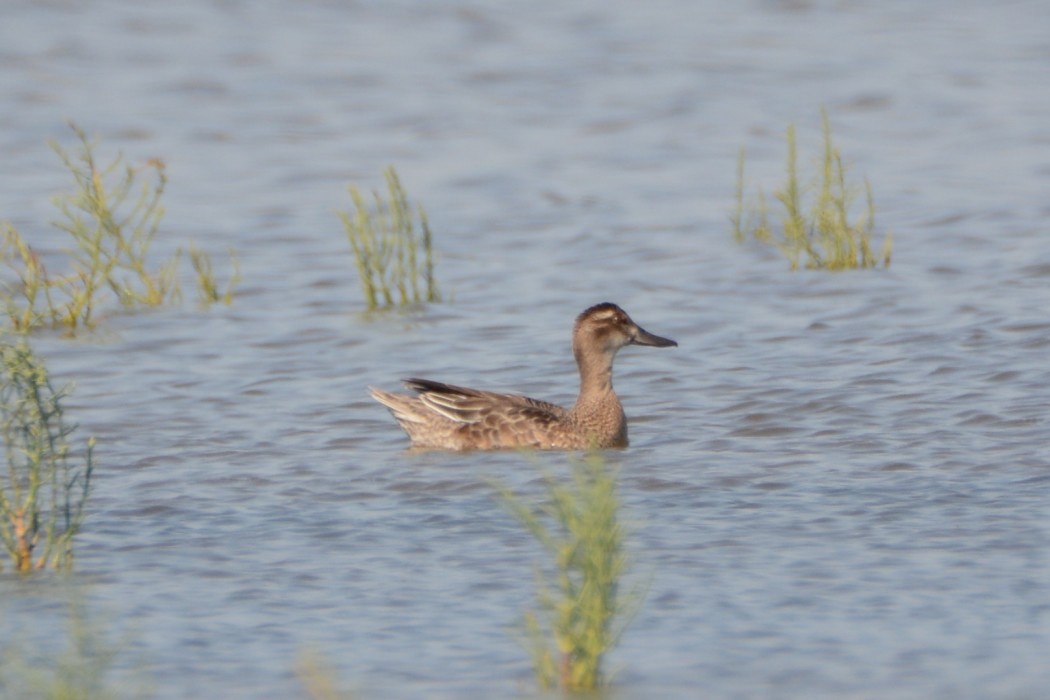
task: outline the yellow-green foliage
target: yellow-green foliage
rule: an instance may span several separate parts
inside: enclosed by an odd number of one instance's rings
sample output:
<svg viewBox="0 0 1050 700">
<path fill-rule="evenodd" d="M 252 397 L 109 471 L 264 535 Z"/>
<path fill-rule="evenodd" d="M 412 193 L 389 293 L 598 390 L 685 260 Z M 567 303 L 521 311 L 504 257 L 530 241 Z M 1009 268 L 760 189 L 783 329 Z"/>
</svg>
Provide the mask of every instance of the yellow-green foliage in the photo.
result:
<svg viewBox="0 0 1050 700">
<path fill-rule="evenodd" d="M 220 291 L 218 282 L 213 271 L 211 256 L 207 253 L 197 248 L 191 243 L 188 248 L 188 252 L 193 269 L 196 275 L 199 302 L 205 307 L 220 302 L 228 306 L 232 303 L 234 290 L 241 278 L 239 261 L 233 248 L 229 250 L 233 271 L 225 289 Z"/>
<path fill-rule="evenodd" d="M 731 218 L 734 236 L 739 243 L 751 238 L 776 248 L 788 259 L 792 269 L 807 268 L 838 270 L 889 266 L 891 257 L 892 237 L 888 232 L 884 237 L 881 252 L 876 254 L 871 244 L 876 217 L 870 184 L 865 180 L 865 213 L 855 220 L 849 218 L 858 190 L 846 183 L 846 168 L 840 153 L 833 143 L 830 124 L 826 111 L 822 110 L 823 149 L 820 174 L 813 179 L 814 185 L 806 189 L 799 181 L 795 129 L 792 124 L 787 131 L 787 177 L 784 187 L 774 195 L 784 208 L 779 232 L 770 222 L 764 195 L 760 189 L 757 204 L 745 203 L 744 148 L 740 152 L 737 171 L 736 206 Z M 814 199 L 807 212 L 802 200 L 805 189 L 814 191 Z"/>
<path fill-rule="evenodd" d="M 389 166 L 385 172 L 389 199 L 385 200 L 379 192 L 373 192 L 373 207 L 369 206 L 365 196 L 354 185 L 348 188 L 354 207 L 353 212 L 338 212 L 354 253 L 362 288 L 369 309 L 423 302 L 438 302 L 440 298 L 435 278 L 431 235 L 425 211 L 421 205 L 417 205 L 414 212 L 394 168 Z M 417 234 L 414 213 L 419 219 Z"/>
<path fill-rule="evenodd" d="M 553 572 L 548 576 L 538 575 L 538 597 L 542 614 L 525 613 L 525 626 L 538 682 L 543 689 L 583 690 L 597 688 L 602 683 L 602 658 L 615 644 L 623 628 L 615 621 L 626 610 L 618 591 L 629 562 L 624 551 L 624 533 L 620 521 L 615 472 L 606 465 L 600 454 L 594 453 L 584 461 L 573 462 L 571 481 L 566 484 L 547 476 L 547 501 L 537 513 L 506 488 L 499 488 L 502 502 L 545 548 L 553 560 Z"/>
<path fill-rule="evenodd" d="M 54 390 L 44 365 L 23 339 L 17 344 L 0 343 L 0 428 L 7 464 L 5 477 L 0 479 L 0 537 L 15 569 L 24 572 L 51 567 L 56 568 L 68 566 L 72 562 L 73 539 L 83 521 L 93 468 L 92 454 L 94 441 L 89 439 L 83 456 L 73 459 L 67 439 L 76 429 L 64 422 L 61 402 L 69 388 Z"/>
<path fill-rule="evenodd" d="M 39 327 L 63 328 L 72 334 L 80 328 L 94 327 L 100 306 L 106 296 L 114 297 L 124 309 L 161 305 L 182 299 L 178 277 L 179 253 L 155 266 L 148 255 L 163 215 L 161 200 L 167 182 L 164 163 L 154 158 L 135 168 L 118 155 L 109 165 L 100 164 L 95 155 L 95 145 L 80 128 L 70 124 L 80 144 L 76 153 L 69 153 L 56 143 L 51 145 L 74 178 L 73 192 L 56 196 L 54 201 L 60 215 L 54 225 L 69 235 L 74 245 L 68 252 L 68 270 L 58 274 L 51 274 L 39 254 L 11 224 L 3 224 L 0 259 L 13 274 L 0 282 L 0 293 L 12 330 L 27 332 Z M 204 263 L 210 276 L 210 260 L 198 250 L 192 254 L 195 267 Z M 222 298 L 230 299 L 235 278 Z M 212 276 L 210 285 L 217 296 L 218 292 Z"/>
</svg>

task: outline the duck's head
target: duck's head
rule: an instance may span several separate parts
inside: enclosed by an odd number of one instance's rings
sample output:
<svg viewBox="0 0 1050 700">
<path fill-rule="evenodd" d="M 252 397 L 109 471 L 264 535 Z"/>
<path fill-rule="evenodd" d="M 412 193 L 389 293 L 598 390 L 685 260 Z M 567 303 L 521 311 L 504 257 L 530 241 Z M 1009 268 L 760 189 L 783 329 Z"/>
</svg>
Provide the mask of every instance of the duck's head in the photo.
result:
<svg viewBox="0 0 1050 700">
<path fill-rule="evenodd" d="M 657 347 L 678 346 L 676 341 L 649 333 L 635 323 L 623 309 L 613 303 L 605 302 L 588 308 L 578 316 L 575 323 L 573 337 L 573 352 L 579 360 L 581 353 L 605 353 L 612 356 L 621 348 L 630 344 Z"/>
</svg>

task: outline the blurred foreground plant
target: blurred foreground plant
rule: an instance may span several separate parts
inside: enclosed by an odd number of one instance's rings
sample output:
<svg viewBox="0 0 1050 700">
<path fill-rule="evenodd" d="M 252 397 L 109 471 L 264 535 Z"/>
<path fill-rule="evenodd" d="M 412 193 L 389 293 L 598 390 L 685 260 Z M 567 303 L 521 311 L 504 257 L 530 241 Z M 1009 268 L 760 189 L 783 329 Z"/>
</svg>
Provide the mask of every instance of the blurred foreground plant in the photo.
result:
<svg viewBox="0 0 1050 700">
<path fill-rule="evenodd" d="M 25 333 L 39 327 L 64 328 L 72 335 L 79 328 L 93 328 L 101 300 L 107 289 L 125 309 L 176 302 L 181 299 L 178 271 L 181 250 L 159 265 L 151 265 L 149 253 L 164 212 L 160 201 L 167 183 L 164 162 L 153 158 L 137 168 L 127 164 L 119 154 L 109 165 L 100 164 L 95 155 L 95 145 L 78 126 L 70 125 L 81 146 L 76 153 L 69 153 L 56 143 L 50 144 L 74 178 L 73 192 L 56 196 L 54 202 L 61 216 L 54 225 L 69 235 L 76 246 L 68 251 L 69 270 L 59 275 L 50 274 L 40 255 L 11 224 L 3 224 L 0 259 L 15 276 L 0 283 L 0 294 L 12 329 Z M 192 256 L 200 279 L 198 264 L 206 258 L 207 272 L 211 272 L 210 259 L 198 250 Z M 233 280 L 224 298 L 232 297 Z"/>
<path fill-rule="evenodd" d="M 434 275 L 432 237 L 425 212 L 421 204 L 412 209 L 395 169 L 391 165 L 385 172 L 389 199 L 385 200 L 379 192 L 373 192 L 374 207 L 370 208 L 364 194 L 351 184 L 349 191 L 354 207 L 352 212 L 338 212 L 354 253 L 362 289 L 369 309 L 423 302 L 439 302 L 441 298 Z M 419 230 L 417 234 L 414 215 L 419 217 Z"/>
<path fill-rule="evenodd" d="M 308 700 L 348 700 L 356 696 L 340 687 L 336 671 L 325 657 L 315 650 L 311 650 L 300 654 L 295 667 L 295 674 Z"/>
<path fill-rule="evenodd" d="M 799 180 L 797 165 L 797 151 L 794 125 L 789 125 L 787 132 L 787 179 L 783 189 L 774 194 L 783 206 L 784 211 L 779 234 L 770 222 L 764 195 L 759 189 L 757 205 L 745 204 L 744 181 L 745 150 L 741 148 L 738 160 L 735 209 L 731 218 L 734 237 L 739 243 L 751 238 L 776 248 L 786 257 L 793 271 L 803 265 L 808 268 L 836 270 L 890 266 L 892 238 L 888 232 L 884 237 L 881 253 L 877 254 L 872 249 L 875 215 L 871 185 L 866 179 L 864 189 L 866 204 L 865 214 L 855 221 L 850 221 L 850 212 L 858 191 L 846 183 L 843 159 L 832 141 L 831 128 L 826 110 L 822 110 L 823 149 L 820 174 L 814 181 L 815 198 L 807 213 L 802 202 L 803 187 Z"/>
<path fill-rule="evenodd" d="M 529 611 L 525 615 L 525 629 L 538 683 L 543 689 L 588 690 L 602 685 L 602 657 L 617 643 L 625 625 L 621 619 L 627 610 L 620 593 L 621 580 L 628 567 L 628 559 L 624 551 L 624 531 L 619 519 L 620 505 L 616 488 L 616 475 L 599 453 L 593 453 L 584 460 L 573 462 L 571 482 L 563 483 L 548 475 L 546 479 L 546 501 L 538 511 L 531 508 L 507 488 L 497 485 L 501 502 L 535 537 L 553 559 L 553 574 L 536 573 L 541 616 Z M 631 607 L 639 601 L 637 595 Z"/>
<path fill-rule="evenodd" d="M 51 629 L 43 640 L 6 637 L 0 641 L 0 697 L 21 700 L 109 700 L 152 697 L 144 664 L 134 658 L 128 659 L 129 639 L 114 640 L 110 628 L 90 612 L 80 592 L 74 590 L 65 610 L 66 635 L 55 634 L 61 630 Z M 32 633 L 43 624 L 35 612 L 31 623 L 16 629 Z"/>
<path fill-rule="evenodd" d="M 88 440 L 84 453 L 76 458 L 71 455 L 67 439 L 76 429 L 64 422 L 61 401 L 69 392 L 69 387 L 54 390 L 44 364 L 23 340 L 16 344 L 0 342 L 0 435 L 3 439 L 7 468 L 5 477 L 0 480 L 0 536 L 16 571 L 27 572 L 37 569 L 69 567 L 72 563 L 74 538 L 84 518 L 84 507 L 88 497 L 93 469 L 93 439 Z"/>
</svg>

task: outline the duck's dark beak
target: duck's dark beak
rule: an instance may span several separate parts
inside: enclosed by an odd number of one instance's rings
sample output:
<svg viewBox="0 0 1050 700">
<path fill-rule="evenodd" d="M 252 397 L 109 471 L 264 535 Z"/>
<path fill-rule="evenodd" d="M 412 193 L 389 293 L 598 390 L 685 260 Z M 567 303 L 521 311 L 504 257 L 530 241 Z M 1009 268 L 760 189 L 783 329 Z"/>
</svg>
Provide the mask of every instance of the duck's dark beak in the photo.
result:
<svg viewBox="0 0 1050 700">
<path fill-rule="evenodd" d="M 656 347 L 660 347 L 679 346 L 676 341 L 649 333 L 640 327 L 636 326 L 636 332 L 631 342 L 632 344 Z"/>
</svg>

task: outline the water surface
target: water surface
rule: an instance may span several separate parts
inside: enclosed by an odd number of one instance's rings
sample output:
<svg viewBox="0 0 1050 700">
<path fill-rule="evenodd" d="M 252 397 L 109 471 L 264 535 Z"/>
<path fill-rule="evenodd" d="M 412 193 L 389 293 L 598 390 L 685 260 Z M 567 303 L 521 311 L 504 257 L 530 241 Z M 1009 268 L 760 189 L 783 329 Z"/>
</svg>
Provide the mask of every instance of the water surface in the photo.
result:
<svg viewBox="0 0 1050 700">
<path fill-rule="evenodd" d="M 407 453 L 405 438 L 364 389 L 414 374 L 571 403 L 576 383 L 567 342 L 573 316 L 591 303 L 616 300 L 650 331 L 678 339 L 678 349 L 627 348 L 618 359 L 617 386 L 631 419 L 631 448 L 606 456 L 618 469 L 637 572 L 648 597 L 611 660 L 615 697 L 1040 698 L 1050 684 L 1049 362 L 1050 11 L 1039 3 L 693 3 L 679 2 L 453 3 L 189 2 L 162 5 L 8 2 L 0 34 L 0 147 L 6 170 L 0 213 L 50 256 L 64 248 L 48 197 L 69 185 L 46 140 L 72 145 L 67 118 L 102 138 L 101 151 L 165 159 L 170 182 L 158 255 L 194 240 L 217 256 L 235 247 L 246 279 L 232 308 L 184 306 L 109 318 L 94 337 L 34 339 L 56 377 L 78 384 L 67 408 L 85 435 L 97 435 L 100 466 L 76 568 L 91 608 L 130 637 L 159 697 L 289 698 L 301 693 L 292 668 L 305 649 L 320 650 L 361 697 L 509 697 L 533 692 L 527 656 L 507 631 L 533 600 L 532 566 L 540 551 L 494 501 L 486 477 L 538 494 L 541 470 L 565 470 L 563 455 Z M 880 226 L 896 236 L 891 269 L 856 273 L 791 272 L 774 254 L 732 242 L 728 229 L 737 148 L 747 145 L 751 178 L 771 192 L 780 183 L 785 125 L 796 122 L 804 161 L 819 145 L 819 107 L 827 106 L 841 151 L 874 188 Z M 385 165 L 395 163 L 410 194 L 426 205 L 437 240 L 439 281 L 455 303 L 375 318 L 364 317 L 349 249 L 334 211 L 349 206 L 345 186 L 379 187 Z M 2 578 L 4 626 L 63 634 L 61 586 L 32 587 Z"/>
</svg>

